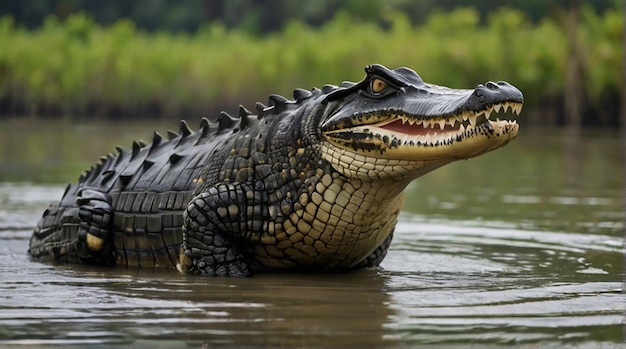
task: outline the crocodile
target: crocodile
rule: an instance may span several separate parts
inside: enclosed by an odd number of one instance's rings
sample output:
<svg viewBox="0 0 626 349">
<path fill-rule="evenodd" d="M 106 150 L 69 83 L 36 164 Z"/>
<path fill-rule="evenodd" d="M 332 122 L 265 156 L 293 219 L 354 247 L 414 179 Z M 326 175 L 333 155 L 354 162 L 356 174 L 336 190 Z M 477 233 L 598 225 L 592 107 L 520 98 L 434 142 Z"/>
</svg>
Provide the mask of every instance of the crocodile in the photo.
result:
<svg viewBox="0 0 626 349">
<path fill-rule="evenodd" d="M 151 268 L 166 268 L 212 276 L 249 276 L 257 272 L 276 270 L 338 272 L 378 266 L 387 254 L 403 202 L 403 191 L 411 181 L 450 162 L 475 157 L 503 146 L 516 137 L 518 130 L 515 114 L 519 115 L 523 104 L 523 94 L 508 82 L 487 82 L 472 89 L 456 89 L 425 83 L 415 71 L 405 67 L 390 69 L 377 63 L 366 67 L 364 80 L 293 91 L 293 99 L 271 94 L 268 105 L 256 102 L 257 114 L 240 105 L 238 117 L 222 112 L 213 119 L 202 118 L 198 131 L 193 131 L 181 120 L 179 133 L 169 131 L 166 138 L 155 131 L 151 144 L 137 141 L 127 150 L 119 147 L 82 174 L 76 184 L 69 184 L 60 202 L 45 210 L 30 239 L 29 253 L 32 259 L 49 262 Z"/>
</svg>

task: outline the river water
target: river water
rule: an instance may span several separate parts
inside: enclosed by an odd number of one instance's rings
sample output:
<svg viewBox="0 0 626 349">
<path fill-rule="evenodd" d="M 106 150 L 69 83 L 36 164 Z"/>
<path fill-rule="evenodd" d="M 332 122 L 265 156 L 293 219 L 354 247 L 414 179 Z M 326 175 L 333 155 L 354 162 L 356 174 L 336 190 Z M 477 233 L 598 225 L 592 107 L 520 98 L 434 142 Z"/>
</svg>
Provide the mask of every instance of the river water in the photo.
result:
<svg viewBox="0 0 626 349">
<path fill-rule="evenodd" d="M 407 189 L 407 199 L 390 252 L 379 270 L 369 270 L 337 275 L 295 274 L 260 274 L 248 279 L 210 278 L 164 271 L 94 268 L 82 266 L 53 266 L 30 261 L 26 252 L 32 228 L 48 204 L 59 199 L 67 182 L 76 180 L 79 173 L 117 144 L 128 145 L 136 138 L 150 139 L 152 130 L 164 132 L 176 122 L 130 122 L 73 124 L 68 121 L 0 120 L 0 345 L 81 347 L 87 344 L 130 347 L 267 346 L 379 347 L 426 345 L 457 347 L 512 344 L 530 347 L 620 347 L 624 340 L 623 254 L 624 226 L 622 141 L 616 130 L 574 132 L 561 130 L 521 129 L 519 138 L 503 149 L 472 160 L 455 163 L 420 178 Z"/>
</svg>

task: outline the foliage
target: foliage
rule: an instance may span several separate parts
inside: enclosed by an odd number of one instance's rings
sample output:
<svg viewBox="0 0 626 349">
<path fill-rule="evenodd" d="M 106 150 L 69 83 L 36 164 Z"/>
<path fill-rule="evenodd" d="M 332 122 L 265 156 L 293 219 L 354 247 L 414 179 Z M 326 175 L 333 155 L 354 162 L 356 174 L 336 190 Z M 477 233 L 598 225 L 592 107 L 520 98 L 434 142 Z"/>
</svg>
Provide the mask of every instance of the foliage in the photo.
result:
<svg viewBox="0 0 626 349">
<path fill-rule="evenodd" d="M 157 30 L 194 32 L 204 23 L 212 21 L 221 21 L 228 29 L 237 28 L 251 35 L 259 35 L 283 30 L 287 24 L 295 20 L 313 27 L 319 27 L 328 21 L 338 12 L 347 12 L 362 22 L 379 23 L 383 21 L 379 14 L 387 10 L 393 10 L 404 13 L 413 25 L 421 25 L 428 19 L 428 15 L 435 10 L 449 11 L 460 6 L 471 6 L 477 10 L 482 21 L 491 12 L 506 7 L 512 8 L 522 12 L 535 23 L 546 17 L 555 15 L 561 10 L 580 5 L 581 0 L 435 0 L 326 0 L 304 1 L 282 0 L 197 0 L 175 1 L 149 0 L 109 0 L 103 1 L 83 0 L 14 0 L 12 1 L 0 1 L 0 15 L 11 14 L 19 25 L 23 25 L 29 28 L 36 28 L 41 26 L 45 17 L 52 14 L 63 19 L 73 14 L 82 12 L 91 14 L 97 23 L 109 25 L 121 18 L 131 19 L 139 28 L 151 31 Z M 592 6 L 595 11 L 603 12 L 609 8 L 620 8 L 623 0 L 594 0 L 586 2 L 586 6 Z"/>
<path fill-rule="evenodd" d="M 290 21 L 282 31 L 259 37 L 237 29 L 227 29 L 217 21 L 201 27 L 195 34 L 158 32 L 146 32 L 125 19 L 104 27 L 85 14 L 73 15 L 62 21 L 50 16 L 41 28 L 31 30 L 15 25 L 11 17 L 0 18 L 0 47 L 7 48 L 0 51 L 0 112 L 135 115 L 176 115 L 182 113 L 212 113 L 223 108 L 231 110 L 240 102 L 249 106 L 271 93 L 289 94 L 292 88 L 317 86 L 362 78 L 364 66 L 376 62 L 392 67 L 409 66 L 418 71 L 426 81 L 458 88 L 470 88 L 489 79 L 506 80 L 518 86 L 525 94 L 527 108 L 536 109 L 563 97 L 567 51 L 566 29 L 558 21 L 546 18 L 535 24 L 519 10 L 501 8 L 489 14 L 483 21 L 478 11 L 472 8 L 459 8 L 449 12 L 435 11 L 423 25 L 413 25 L 405 14 L 388 9 L 382 15 L 389 27 L 385 29 L 372 22 L 363 22 L 345 12 L 340 12 L 330 21 L 316 29 L 300 21 Z M 584 62 L 585 91 L 594 114 L 602 115 L 605 96 L 619 96 L 622 88 L 619 78 L 621 50 L 620 36 L 623 21 L 618 11 L 609 9 L 602 16 L 589 8 L 584 8 L 581 16 L 580 43 L 586 55 Z M 618 115 L 610 115 L 598 120 L 614 123 Z"/>
</svg>

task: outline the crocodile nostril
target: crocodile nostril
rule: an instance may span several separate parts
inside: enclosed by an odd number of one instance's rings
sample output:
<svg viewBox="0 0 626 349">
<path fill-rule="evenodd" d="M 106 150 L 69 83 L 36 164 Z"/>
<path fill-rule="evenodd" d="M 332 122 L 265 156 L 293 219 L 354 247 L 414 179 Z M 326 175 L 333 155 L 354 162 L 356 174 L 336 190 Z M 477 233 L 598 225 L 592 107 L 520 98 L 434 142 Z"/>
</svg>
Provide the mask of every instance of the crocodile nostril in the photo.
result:
<svg viewBox="0 0 626 349">
<path fill-rule="evenodd" d="M 485 85 L 487 88 L 491 90 L 495 90 L 499 89 L 499 86 L 496 84 L 492 82 L 487 82 Z"/>
</svg>

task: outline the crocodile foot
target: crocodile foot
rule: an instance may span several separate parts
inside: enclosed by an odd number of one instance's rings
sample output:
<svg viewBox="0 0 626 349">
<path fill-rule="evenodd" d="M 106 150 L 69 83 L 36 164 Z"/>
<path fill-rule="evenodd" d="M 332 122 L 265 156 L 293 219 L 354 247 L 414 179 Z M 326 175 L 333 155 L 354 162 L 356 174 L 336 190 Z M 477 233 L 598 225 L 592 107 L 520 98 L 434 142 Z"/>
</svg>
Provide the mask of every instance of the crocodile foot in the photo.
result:
<svg viewBox="0 0 626 349">
<path fill-rule="evenodd" d="M 194 239 L 188 239 L 187 242 L 193 241 L 185 247 L 181 248 L 177 269 L 181 272 L 186 273 L 186 272 L 197 273 L 207 276 L 218 276 L 247 277 L 252 276 L 251 268 L 243 254 L 237 252 L 237 248 L 217 235 L 205 234 L 205 241 L 210 240 L 209 244 L 200 246 Z"/>
<path fill-rule="evenodd" d="M 80 192 L 76 201 L 79 207 L 78 213 L 80 220 L 78 232 L 78 241 L 81 248 L 80 259 L 86 262 L 95 261 L 103 261 L 107 264 L 114 264 L 115 260 L 112 256 L 112 246 L 111 227 L 113 215 L 113 209 L 111 205 L 111 198 L 105 193 L 91 189 L 85 189 Z"/>
</svg>

